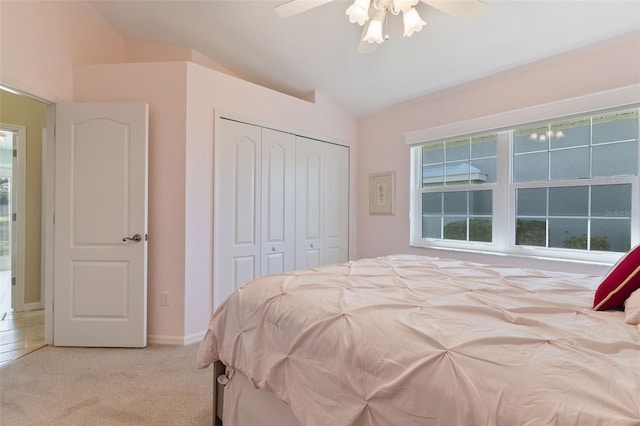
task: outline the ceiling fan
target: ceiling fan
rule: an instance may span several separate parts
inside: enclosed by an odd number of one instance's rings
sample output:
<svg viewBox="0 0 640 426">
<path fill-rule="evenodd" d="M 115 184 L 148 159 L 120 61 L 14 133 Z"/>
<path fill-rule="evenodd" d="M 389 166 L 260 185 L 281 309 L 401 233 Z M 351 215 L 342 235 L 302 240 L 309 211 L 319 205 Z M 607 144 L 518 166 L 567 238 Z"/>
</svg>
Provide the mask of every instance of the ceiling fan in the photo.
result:
<svg viewBox="0 0 640 426">
<path fill-rule="evenodd" d="M 374 51 L 378 45 L 388 38 L 388 34 L 383 34 L 383 27 L 389 14 L 397 15 L 402 11 L 405 31 L 404 36 L 410 36 L 416 31 L 420 31 L 425 24 L 416 11 L 415 6 L 419 1 L 457 18 L 467 19 L 475 15 L 486 3 L 482 0 L 355 0 L 351 6 L 345 11 L 351 22 L 364 26 L 358 50 L 359 54 Z M 275 10 L 282 17 L 287 18 L 336 0 L 290 0 L 277 6 Z"/>
</svg>

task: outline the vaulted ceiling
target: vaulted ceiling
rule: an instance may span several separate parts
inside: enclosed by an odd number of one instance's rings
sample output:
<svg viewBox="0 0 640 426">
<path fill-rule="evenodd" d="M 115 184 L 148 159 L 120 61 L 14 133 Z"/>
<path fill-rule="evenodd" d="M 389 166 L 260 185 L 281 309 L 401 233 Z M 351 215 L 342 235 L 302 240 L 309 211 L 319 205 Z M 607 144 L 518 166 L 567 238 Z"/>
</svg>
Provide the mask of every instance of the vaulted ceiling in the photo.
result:
<svg viewBox="0 0 640 426">
<path fill-rule="evenodd" d="M 600 1 L 486 0 L 479 13 L 466 20 L 453 17 L 421 2 L 415 7 L 428 25 L 410 37 L 402 37 L 402 16 L 390 16 L 388 27 L 389 39 L 371 53 L 356 53 L 363 28 L 349 22 L 345 11 L 351 2 L 336 0 L 286 19 L 279 16 L 273 8 L 284 1 L 209 0 L 205 1 L 145 1 L 91 0 L 96 10 L 127 36 L 135 39 L 169 43 L 196 50 L 245 79 L 298 97 L 315 89 L 357 117 L 366 116 L 396 104 L 581 48 L 613 39 L 638 36 L 640 32 L 640 0 L 608 0 Z"/>
</svg>

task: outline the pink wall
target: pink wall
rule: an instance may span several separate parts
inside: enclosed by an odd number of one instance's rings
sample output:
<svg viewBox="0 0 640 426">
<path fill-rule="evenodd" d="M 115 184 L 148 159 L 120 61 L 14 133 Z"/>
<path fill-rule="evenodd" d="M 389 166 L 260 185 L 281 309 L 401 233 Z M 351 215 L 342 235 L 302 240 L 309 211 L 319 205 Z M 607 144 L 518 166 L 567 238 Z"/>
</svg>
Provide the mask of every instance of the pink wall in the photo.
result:
<svg viewBox="0 0 640 426">
<path fill-rule="evenodd" d="M 73 67 L 82 64 L 121 62 L 123 55 L 123 37 L 95 12 L 94 8 L 86 1 L 53 2 L 49 1 L 4 1 L 0 2 L 0 82 L 13 86 L 27 93 L 52 101 L 73 101 Z"/>
<path fill-rule="evenodd" d="M 360 146 L 360 154 L 358 158 L 358 173 L 359 187 L 357 204 L 358 216 L 358 257 L 367 257 L 408 252 L 429 255 L 458 257 L 481 261 L 508 261 L 503 258 L 409 248 L 409 186 L 410 150 L 405 144 L 404 133 L 499 113 L 640 83 L 640 37 L 636 34 L 569 54 L 547 60 L 509 72 L 504 72 L 476 82 L 448 90 L 399 106 L 383 113 L 368 117 L 359 121 L 358 137 Z M 367 183 L 369 173 L 396 171 L 396 214 L 392 216 L 371 216 L 368 212 L 368 196 Z M 544 264 L 539 267 L 561 268 L 561 265 Z"/>
</svg>

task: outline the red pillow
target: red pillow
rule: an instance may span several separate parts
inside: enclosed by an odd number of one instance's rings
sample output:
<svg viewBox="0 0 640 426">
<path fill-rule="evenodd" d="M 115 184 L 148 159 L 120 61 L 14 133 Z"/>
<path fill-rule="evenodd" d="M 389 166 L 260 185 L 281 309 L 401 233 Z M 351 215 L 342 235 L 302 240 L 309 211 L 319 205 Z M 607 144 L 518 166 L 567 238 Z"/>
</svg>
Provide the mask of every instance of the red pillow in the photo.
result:
<svg viewBox="0 0 640 426">
<path fill-rule="evenodd" d="M 603 279 L 595 293 L 593 310 L 620 310 L 624 309 L 624 303 L 631 293 L 640 287 L 640 245 L 638 245 L 621 258 L 611 269 Z"/>
</svg>

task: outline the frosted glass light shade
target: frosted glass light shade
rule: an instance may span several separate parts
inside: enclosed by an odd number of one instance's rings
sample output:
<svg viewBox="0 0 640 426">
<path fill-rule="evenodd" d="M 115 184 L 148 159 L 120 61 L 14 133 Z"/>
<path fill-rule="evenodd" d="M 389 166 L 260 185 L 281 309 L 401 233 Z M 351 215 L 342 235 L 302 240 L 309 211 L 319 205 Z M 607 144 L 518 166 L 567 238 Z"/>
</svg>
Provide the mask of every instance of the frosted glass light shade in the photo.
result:
<svg viewBox="0 0 640 426">
<path fill-rule="evenodd" d="M 380 44 L 384 41 L 382 33 L 382 20 L 375 19 L 370 21 L 367 31 L 363 39 L 363 41 L 370 43 L 376 43 Z"/>
<path fill-rule="evenodd" d="M 353 4 L 346 10 L 346 14 L 349 15 L 349 19 L 351 23 L 357 23 L 362 27 L 369 18 L 369 14 L 370 0 L 355 0 Z"/>
<path fill-rule="evenodd" d="M 414 7 L 412 7 L 407 11 L 403 13 L 404 32 L 404 36 L 410 37 L 414 32 L 419 31 L 423 28 L 426 24 L 421 18 L 418 13 Z"/>
</svg>

